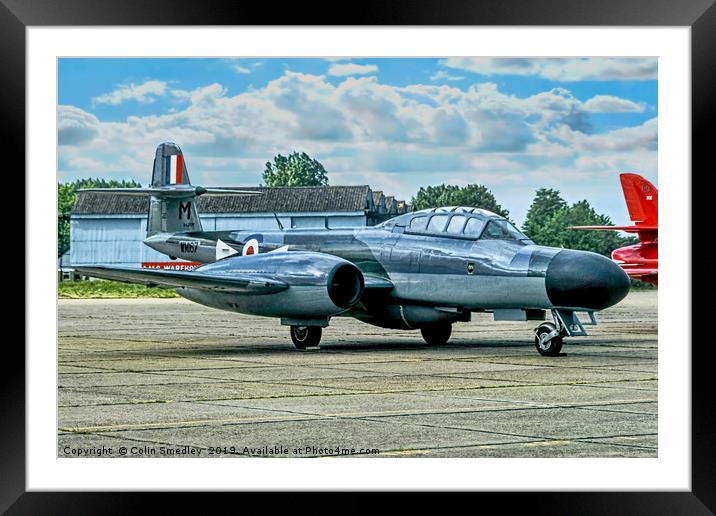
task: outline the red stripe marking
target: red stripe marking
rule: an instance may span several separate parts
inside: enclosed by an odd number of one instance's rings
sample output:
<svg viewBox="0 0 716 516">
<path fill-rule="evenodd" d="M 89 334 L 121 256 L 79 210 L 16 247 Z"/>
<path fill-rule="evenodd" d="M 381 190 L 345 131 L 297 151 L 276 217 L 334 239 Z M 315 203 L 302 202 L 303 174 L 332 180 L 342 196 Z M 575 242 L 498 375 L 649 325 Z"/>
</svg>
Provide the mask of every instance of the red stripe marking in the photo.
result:
<svg viewBox="0 0 716 516">
<path fill-rule="evenodd" d="M 182 176 L 183 162 L 183 158 L 182 154 L 178 154 L 176 160 L 176 184 L 182 184 Z"/>
</svg>

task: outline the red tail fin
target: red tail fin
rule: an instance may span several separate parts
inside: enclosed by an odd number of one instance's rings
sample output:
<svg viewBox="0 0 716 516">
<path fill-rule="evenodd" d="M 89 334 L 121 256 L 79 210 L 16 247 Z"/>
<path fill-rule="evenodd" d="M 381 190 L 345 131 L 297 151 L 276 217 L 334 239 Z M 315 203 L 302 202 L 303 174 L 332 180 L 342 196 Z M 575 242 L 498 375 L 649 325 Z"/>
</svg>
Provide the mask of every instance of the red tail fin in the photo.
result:
<svg viewBox="0 0 716 516">
<path fill-rule="evenodd" d="M 658 226 L 658 191 L 656 187 L 644 178 L 636 174 L 625 173 L 620 175 L 620 178 L 630 218 L 636 225 Z"/>
</svg>

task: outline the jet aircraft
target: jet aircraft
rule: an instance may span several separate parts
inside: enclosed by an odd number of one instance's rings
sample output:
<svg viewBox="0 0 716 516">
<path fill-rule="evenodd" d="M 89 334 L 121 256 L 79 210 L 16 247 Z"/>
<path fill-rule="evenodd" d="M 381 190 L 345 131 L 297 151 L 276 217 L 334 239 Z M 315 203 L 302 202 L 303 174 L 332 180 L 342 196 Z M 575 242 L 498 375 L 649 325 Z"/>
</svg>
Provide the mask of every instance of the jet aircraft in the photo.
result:
<svg viewBox="0 0 716 516">
<path fill-rule="evenodd" d="M 263 231 L 204 231 L 196 207 L 196 197 L 208 193 L 243 193 L 228 189 L 214 190 L 191 186 L 181 150 L 175 143 L 162 143 L 156 151 L 152 185 L 144 189 L 86 189 L 97 192 L 124 192 L 150 196 L 146 245 L 171 257 L 204 263 L 193 271 L 182 271 L 103 266 L 76 266 L 77 271 L 87 276 L 174 289 L 185 298 L 210 307 L 248 314 L 280 318 L 281 324 L 289 326 L 291 338 L 296 348 L 318 347 L 323 329 L 334 316 L 349 316 L 379 327 L 420 331 L 427 344 L 440 345 L 449 341 L 453 323 L 470 321 L 472 312 L 491 312 L 495 320 L 544 321 L 535 329 L 535 346 L 541 355 L 554 356 L 561 352 L 564 337 L 587 335 L 583 324 L 597 324 L 593 313 L 614 305 L 627 295 L 630 285 L 627 274 L 611 260 L 595 253 L 537 246 L 505 218 L 483 209 L 468 207 L 444 207 L 417 211 L 395 217 L 376 226 L 347 229 L 282 229 Z M 575 312 L 587 312 L 590 322 L 582 323 Z M 553 320 L 545 320 L 549 311 Z"/>
<path fill-rule="evenodd" d="M 616 249 L 612 253 L 612 259 L 621 266 L 630 277 L 658 286 L 658 190 L 654 185 L 639 175 L 630 173 L 624 173 L 619 176 L 630 218 L 635 225 L 629 226 L 574 226 L 569 229 L 592 230 L 614 230 L 637 234 L 640 243 Z"/>
</svg>

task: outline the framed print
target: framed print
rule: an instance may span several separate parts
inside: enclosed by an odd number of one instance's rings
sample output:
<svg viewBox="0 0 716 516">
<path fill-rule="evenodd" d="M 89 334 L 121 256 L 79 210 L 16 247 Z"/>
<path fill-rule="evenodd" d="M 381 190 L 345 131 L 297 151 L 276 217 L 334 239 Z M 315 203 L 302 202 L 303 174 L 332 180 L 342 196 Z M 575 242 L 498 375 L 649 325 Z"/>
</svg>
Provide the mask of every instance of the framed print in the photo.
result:
<svg viewBox="0 0 716 516">
<path fill-rule="evenodd" d="M 410 4 L 358 8 L 349 26 L 290 7 L 274 16 L 269 7 L 237 8 L 226 3 L 140 7 L 67 1 L 61 10 L 39 1 L 0 4 L 6 93 L 2 102 L 6 150 L 26 173 L 26 349 L 7 347 L 1 506 L 20 513 L 54 509 L 93 513 L 101 503 L 129 509 L 133 491 L 520 491 L 519 502 L 539 512 L 707 513 L 715 508 L 707 346 L 697 346 L 691 294 L 692 206 L 709 205 L 692 192 L 695 166 L 704 163 L 713 101 L 715 8 L 711 2 L 688 2 L 681 8 L 636 2 L 586 3 Z M 125 300 L 64 300 L 84 288 L 120 288 Z M 662 189 L 662 254 L 658 275 L 658 189 Z M 58 259 L 45 250 L 57 214 Z M 82 276 L 123 282 L 73 281 Z M 89 496 L 65 491 L 114 491 Z"/>
</svg>

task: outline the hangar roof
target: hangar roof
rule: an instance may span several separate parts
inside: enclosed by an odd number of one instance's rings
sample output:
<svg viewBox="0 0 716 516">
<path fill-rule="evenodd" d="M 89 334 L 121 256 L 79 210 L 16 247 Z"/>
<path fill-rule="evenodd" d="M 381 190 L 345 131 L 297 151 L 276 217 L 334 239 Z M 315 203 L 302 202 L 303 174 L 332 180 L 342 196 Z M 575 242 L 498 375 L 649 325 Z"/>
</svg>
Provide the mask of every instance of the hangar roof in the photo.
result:
<svg viewBox="0 0 716 516">
<path fill-rule="evenodd" d="M 373 193 L 368 185 L 356 186 L 294 187 L 243 187 L 239 189 L 261 191 L 263 195 L 249 195 L 245 196 L 233 195 L 224 196 L 220 195 L 203 196 L 198 198 L 198 209 L 200 213 L 254 213 L 277 212 L 339 212 L 376 211 Z M 100 194 L 92 192 L 79 192 L 72 211 L 72 215 L 97 214 L 146 214 L 149 206 L 149 198 L 119 194 Z"/>
</svg>

